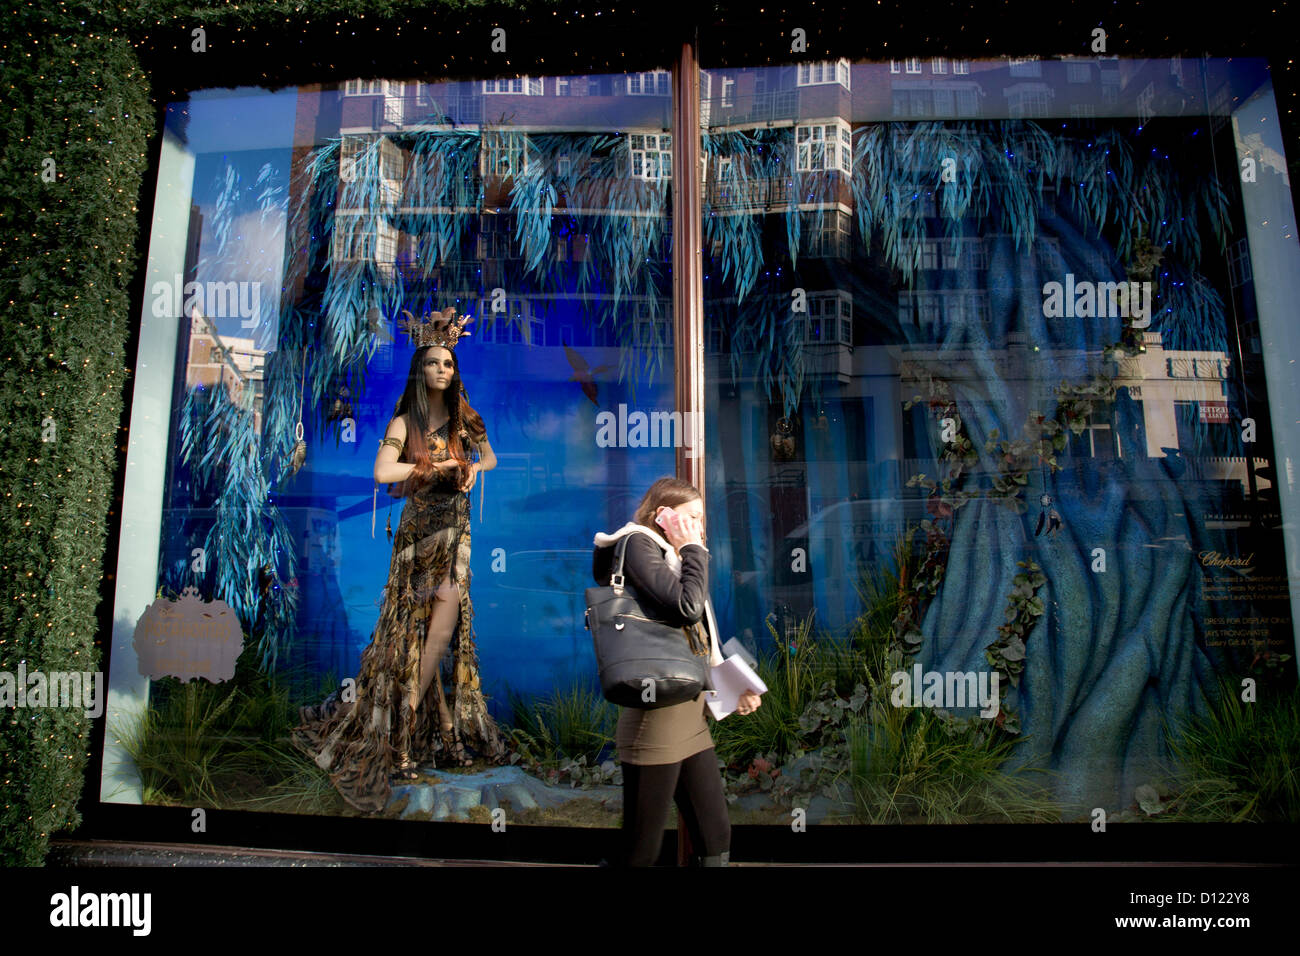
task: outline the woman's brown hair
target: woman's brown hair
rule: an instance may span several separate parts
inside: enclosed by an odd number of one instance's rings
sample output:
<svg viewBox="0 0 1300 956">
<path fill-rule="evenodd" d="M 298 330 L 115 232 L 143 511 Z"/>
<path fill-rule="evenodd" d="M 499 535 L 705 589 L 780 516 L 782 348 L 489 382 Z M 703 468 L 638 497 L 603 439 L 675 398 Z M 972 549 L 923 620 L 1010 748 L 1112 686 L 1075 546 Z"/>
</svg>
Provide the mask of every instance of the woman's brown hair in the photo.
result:
<svg viewBox="0 0 1300 956">
<path fill-rule="evenodd" d="M 639 505 L 634 516 L 633 521 L 661 534 L 661 530 L 654 522 L 655 512 L 660 506 L 675 507 L 701 497 L 699 491 L 689 482 L 670 476 L 665 476 L 655 481 L 648 490 Z"/>
</svg>

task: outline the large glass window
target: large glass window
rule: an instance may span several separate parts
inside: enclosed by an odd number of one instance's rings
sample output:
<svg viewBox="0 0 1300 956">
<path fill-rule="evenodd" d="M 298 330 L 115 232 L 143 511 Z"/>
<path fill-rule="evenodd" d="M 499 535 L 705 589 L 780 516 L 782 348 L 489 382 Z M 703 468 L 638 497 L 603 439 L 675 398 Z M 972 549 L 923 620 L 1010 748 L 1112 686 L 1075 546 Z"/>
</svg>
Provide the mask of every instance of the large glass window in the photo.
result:
<svg viewBox="0 0 1300 956">
<path fill-rule="evenodd" d="M 123 527 L 122 552 L 139 559 L 120 587 L 117 616 L 139 624 L 111 662 L 120 705 L 111 720 L 122 750 L 106 764 L 104 798 L 125 802 L 187 800 L 250 808 L 352 812 L 326 783 L 321 802 L 279 800 L 312 765 L 298 752 L 217 754 L 215 775 L 195 791 L 194 769 L 160 757 L 182 732 L 169 722 L 178 707 L 209 714 L 233 693 L 262 701 L 273 750 L 287 745 L 285 720 L 358 674 L 386 606 L 401 598 L 390 576 L 414 499 L 375 481 L 371 470 L 417 354 L 406 325 L 448 308 L 471 321 L 455 353 L 468 404 L 479 416 L 496 464 L 470 493 L 457 561 L 470 600 L 440 678 L 448 689 L 470 667 L 504 738 L 517 728 L 545 741 L 547 733 L 519 717 L 518 708 L 590 692 L 596 669 L 582 599 L 592 580 L 592 537 L 625 524 L 651 481 L 674 470 L 675 450 L 688 438 L 673 410 L 669 189 L 672 121 L 666 71 L 630 76 L 532 77 L 452 82 L 353 81 L 336 88 L 198 93 L 169 107 L 163 168 L 189 172 L 161 180 L 159 210 L 189 209 L 188 228 L 166 241 L 159 217 L 142 340 L 171 354 L 139 379 L 135 405 L 164 411 L 134 432 L 159 450 L 132 463 L 128 483 L 157 472 L 161 501 L 128 489 L 129 507 L 156 516 L 156 534 Z M 190 743 L 206 754 L 220 748 L 230 722 L 218 715 Z M 229 674 L 206 653 L 218 638 L 239 649 L 240 675 Z M 397 99 L 400 115 L 376 109 L 369 93 Z M 435 538 L 410 544 L 417 564 Z M 172 650 L 160 655 L 145 644 L 151 635 Z M 582 742 L 595 758 L 608 741 Z M 175 640 L 177 626 L 198 643 Z"/>
<path fill-rule="evenodd" d="M 373 479 L 375 456 L 412 371 L 411 326 L 446 308 L 472 320 L 456 353 L 467 402 L 479 413 L 496 465 L 472 491 L 463 529 L 468 658 L 445 657 L 443 678 L 472 685 L 537 786 L 608 786 L 618 780 L 609 710 L 600 699 L 583 612 L 595 534 L 626 523 L 651 479 L 673 473 L 692 428 L 675 406 L 674 360 L 705 383 L 704 483 L 716 634 L 769 680 L 762 722 L 722 721 L 712 729 L 736 820 L 789 825 L 792 808 L 816 807 L 816 822 L 933 822 L 938 811 L 905 761 L 934 745 L 985 776 L 945 812 L 948 821 L 1077 819 L 1094 807 L 1187 806 L 1196 792 L 1174 760 L 1183 721 L 1232 719 L 1222 681 L 1294 686 L 1292 599 L 1300 579 L 1290 433 L 1273 423 L 1297 420 L 1289 367 L 1300 345 L 1286 321 L 1299 268 L 1295 238 L 1270 225 L 1291 202 L 1267 72 L 1258 61 L 914 57 L 878 62 L 823 61 L 701 71 L 700 131 L 675 128 L 668 70 L 594 76 L 363 80 L 279 91 L 200 92 L 168 109 L 150 254 L 119 569 L 105 800 L 349 813 L 310 762 L 284 745 L 290 715 L 357 674 L 383 620 L 412 499 Z M 676 341 L 672 294 L 693 286 L 695 264 L 674 269 L 673 189 L 702 208 L 702 341 Z M 218 754 L 216 775 L 186 773 L 176 759 L 230 731 L 277 743 Z M 415 789 L 382 811 L 422 819 L 473 819 Z M 673 177 L 674 137 L 700 136 L 700 169 Z M 581 822 L 617 826 L 616 804 Z"/>
<path fill-rule="evenodd" d="M 1258 349 L 1261 324 L 1292 341 L 1255 303 L 1262 287 L 1254 256 L 1266 215 L 1249 216 L 1250 203 L 1284 194 L 1278 145 L 1265 146 L 1244 113 L 1225 123 L 1231 104 L 1255 103 L 1261 116 L 1276 116 L 1260 61 L 1017 59 L 971 61 L 913 58 L 851 64 L 851 96 L 829 95 L 826 71 L 807 65 L 709 71 L 734 81 L 735 105 L 713 101 L 706 130 L 704 208 L 708 507 L 723 631 L 738 636 L 778 680 L 809 679 L 787 716 L 802 728 L 797 741 L 769 739 L 778 765 L 807 767 L 798 755 L 815 751 L 851 781 L 855 820 L 920 820 L 926 797 L 898 755 L 937 727 L 976 750 L 994 737 L 1009 747 L 1000 782 L 1019 788 L 1023 766 L 1055 771 L 1044 806 L 1017 789 L 1015 819 L 1063 819 L 1095 807 L 1134 806 L 1144 785 L 1169 795 L 1191 785 L 1172 768 L 1178 725 L 1197 716 L 1230 721 L 1234 703 L 1219 681 L 1293 681 L 1294 632 L 1282 522 L 1289 493 L 1279 478 L 1278 395 Z M 953 696 L 952 682 L 970 679 L 1002 688 L 987 707 Z M 1260 156 L 1271 156 L 1270 194 L 1252 178 Z M 715 734 L 720 751 L 745 747 L 724 723 Z M 928 676 L 948 685 L 925 698 Z M 1273 237 L 1294 257 L 1294 237 Z M 1275 211 L 1290 223 L 1289 197 Z"/>
</svg>

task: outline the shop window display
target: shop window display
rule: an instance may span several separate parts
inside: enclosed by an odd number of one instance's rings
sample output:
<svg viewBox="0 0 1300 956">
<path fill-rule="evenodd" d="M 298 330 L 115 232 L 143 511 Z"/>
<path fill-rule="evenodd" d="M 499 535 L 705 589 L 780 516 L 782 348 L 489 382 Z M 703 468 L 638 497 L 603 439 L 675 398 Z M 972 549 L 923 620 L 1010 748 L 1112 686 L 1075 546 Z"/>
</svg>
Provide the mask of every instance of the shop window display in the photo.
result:
<svg viewBox="0 0 1300 956">
<path fill-rule="evenodd" d="M 123 745 L 105 764 L 102 800 L 201 803 L 290 812 L 354 814 L 286 742 L 299 710 L 346 691 L 376 627 L 403 507 L 370 473 L 415 352 L 399 320 L 451 310 L 470 321 L 455 358 L 496 463 L 469 495 L 467 566 L 477 678 L 503 746 L 470 753 L 476 774 L 508 770 L 523 805 L 575 783 L 602 800 L 618 790 L 612 707 L 600 699 L 582 602 L 595 530 L 621 525 L 652 478 L 673 472 L 685 422 L 674 418 L 670 191 L 701 189 L 705 327 L 702 348 L 706 401 L 704 460 L 712 596 L 722 637 L 754 661 L 771 690 L 754 718 L 729 717 L 713 729 L 735 820 L 789 826 L 792 806 L 828 823 L 1051 822 L 1109 814 L 1227 819 L 1249 799 L 1213 803 L 1181 727 L 1229 719 L 1244 680 L 1279 693 L 1295 687 L 1289 480 L 1271 423 L 1294 410 L 1269 385 L 1280 313 L 1262 284 L 1293 282 L 1251 211 L 1281 201 L 1279 147 L 1247 123 L 1275 111 L 1261 64 L 1246 60 L 1094 62 L 916 59 L 706 71 L 701 183 L 674 178 L 668 73 L 465 81 L 360 81 L 260 95 L 271 120 L 239 132 L 223 94 L 199 93 L 169 121 L 163 167 L 190 170 L 170 199 L 192 210 L 182 240 L 154 260 L 145 320 L 171 329 L 172 367 L 153 396 L 167 412 L 152 467 L 163 490 L 154 537 L 122 538 L 138 565 L 120 584 L 117 618 L 129 634 L 146 611 L 231 615 L 244 637 L 234 678 L 183 681 L 115 652 L 111 679 Z M 428 797 L 438 755 L 370 813 L 473 821 L 489 811 Z M 198 780 L 155 729 L 186 708 L 212 717 L 195 746 L 214 748 L 214 772 Z M 959 743 L 938 774 L 970 773 L 971 786 L 936 805 L 914 760 L 917 741 Z M 265 733 L 265 746 L 218 749 L 213 741 L 232 731 Z M 565 826 L 570 800 L 522 821 Z M 436 682 L 468 679 L 452 649 Z M 617 827 L 617 804 L 605 803 L 594 823 Z M 1254 156 L 1258 179 L 1245 182 L 1236 163 Z M 886 801 L 905 777 L 918 789 Z"/>
</svg>

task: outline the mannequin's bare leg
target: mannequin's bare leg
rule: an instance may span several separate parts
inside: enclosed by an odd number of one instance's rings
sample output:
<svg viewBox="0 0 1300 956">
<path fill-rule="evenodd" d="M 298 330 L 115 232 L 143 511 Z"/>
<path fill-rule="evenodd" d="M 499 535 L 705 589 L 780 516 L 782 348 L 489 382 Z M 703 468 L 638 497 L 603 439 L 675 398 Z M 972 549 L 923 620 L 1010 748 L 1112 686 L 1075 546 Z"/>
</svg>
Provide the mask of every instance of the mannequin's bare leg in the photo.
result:
<svg viewBox="0 0 1300 956">
<path fill-rule="evenodd" d="M 414 697 L 414 705 L 417 709 L 419 704 L 423 700 L 445 654 L 459 618 L 459 590 L 448 575 L 438 587 L 421 656 L 421 671 L 418 692 Z M 443 725 L 450 723 L 450 714 L 440 714 Z"/>
<path fill-rule="evenodd" d="M 459 595 L 448 574 L 436 591 L 437 599 L 432 606 L 425 638 L 421 651 L 420 673 L 418 686 L 410 688 L 408 702 L 411 712 L 408 721 L 413 722 L 420 706 L 439 671 L 441 659 L 445 653 L 458 619 L 459 611 Z M 400 770 L 409 780 L 416 776 L 414 765 L 407 750 L 399 750 L 397 758 Z M 436 697 L 441 726 L 445 729 L 449 728 L 452 722 L 444 704 L 440 680 Z"/>
<path fill-rule="evenodd" d="M 418 688 L 413 688 L 413 710 L 425 699 L 431 685 L 438 676 L 441 662 L 459 619 L 460 607 L 459 589 L 448 574 L 437 589 L 424 645 L 421 654 L 420 682 Z M 438 721 L 445 738 L 453 732 L 453 721 L 439 681 L 435 698 L 439 713 Z"/>
</svg>

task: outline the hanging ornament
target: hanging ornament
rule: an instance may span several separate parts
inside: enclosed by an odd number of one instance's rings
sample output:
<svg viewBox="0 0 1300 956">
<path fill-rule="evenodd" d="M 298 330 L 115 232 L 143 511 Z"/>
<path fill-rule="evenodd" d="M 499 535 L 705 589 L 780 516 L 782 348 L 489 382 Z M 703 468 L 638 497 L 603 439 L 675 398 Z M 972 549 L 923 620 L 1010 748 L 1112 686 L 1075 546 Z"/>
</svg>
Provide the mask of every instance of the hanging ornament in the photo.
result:
<svg viewBox="0 0 1300 956">
<path fill-rule="evenodd" d="M 789 462 L 795 457 L 795 442 L 792 436 L 792 425 L 788 418 L 782 416 L 775 424 L 775 430 L 770 437 L 773 459 L 779 462 Z"/>
<path fill-rule="evenodd" d="M 1040 497 L 1040 504 L 1042 508 L 1037 524 L 1035 534 L 1036 538 L 1045 532 L 1050 536 L 1054 535 L 1062 527 L 1062 519 L 1058 511 L 1052 507 L 1053 499 L 1049 494 L 1044 493 Z"/>
<path fill-rule="evenodd" d="M 276 570 L 272 564 L 268 562 L 262 565 L 259 569 L 259 585 L 263 597 L 269 596 L 272 589 L 278 587 L 280 582 Z"/>
<path fill-rule="evenodd" d="M 353 410 L 350 401 L 350 393 L 348 388 L 343 387 L 338 390 L 326 419 L 329 422 L 353 417 Z"/>
<path fill-rule="evenodd" d="M 300 403 L 298 419 L 295 429 L 295 444 L 290 458 L 289 467 L 291 476 L 295 476 L 305 463 L 307 451 L 307 447 L 304 438 L 304 429 L 302 420 L 303 392 L 305 381 L 306 355 L 304 350 L 303 360 L 302 379 L 300 386 Z"/>
<path fill-rule="evenodd" d="M 291 455 L 290 464 L 290 475 L 296 475 L 305 462 L 307 450 L 306 444 L 303 438 L 303 425 L 300 420 L 295 427 L 295 435 L 296 441 Z"/>
<path fill-rule="evenodd" d="M 373 306 L 366 312 L 367 322 L 367 328 L 370 334 L 375 336 L 379 344 L 384 345 L 393 343 L 394 339 L 392 335 L 388 330 L 388 324 L 378 306 Z"/>
</svg>

